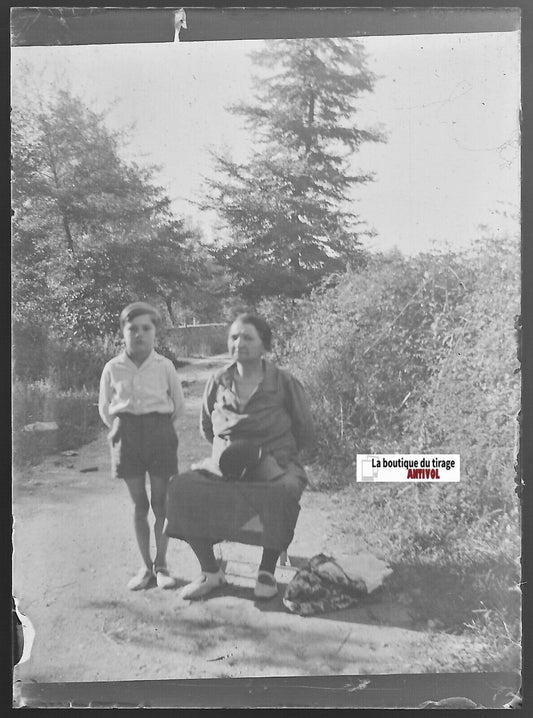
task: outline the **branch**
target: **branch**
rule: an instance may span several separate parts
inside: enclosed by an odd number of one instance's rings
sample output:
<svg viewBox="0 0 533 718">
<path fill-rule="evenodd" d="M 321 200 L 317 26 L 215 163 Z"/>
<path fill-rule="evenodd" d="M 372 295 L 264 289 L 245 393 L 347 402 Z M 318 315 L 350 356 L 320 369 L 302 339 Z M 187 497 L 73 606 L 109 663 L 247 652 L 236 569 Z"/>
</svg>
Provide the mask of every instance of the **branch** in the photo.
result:
<svg viewBox="0 0 533 718">
<path fill-rule="evenodd" d="M 361 359 L 365 357 L 390 331 L 394 325 L 412 303 L 417 295 L 424 289 L 430 278 L 427 278 L 411 297 L 405 305 L 391 323 L 363 353 L 361 356 Z"/>
</svg>

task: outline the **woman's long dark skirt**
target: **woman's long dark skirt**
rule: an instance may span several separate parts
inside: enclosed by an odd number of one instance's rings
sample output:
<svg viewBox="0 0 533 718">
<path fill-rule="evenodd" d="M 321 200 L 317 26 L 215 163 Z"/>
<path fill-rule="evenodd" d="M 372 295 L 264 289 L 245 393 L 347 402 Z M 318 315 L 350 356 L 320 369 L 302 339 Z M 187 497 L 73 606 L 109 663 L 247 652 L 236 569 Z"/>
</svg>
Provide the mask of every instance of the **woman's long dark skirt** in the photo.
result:
<svg viewBox="0 0 533 718">
<path fill-rule="evenodd" d="M 164 531 L 168 536 L 185 540 L 197 538 L 212 539 L 215 543 L 221 541 L 232 541 L 260 546 L 281 551 L 286 550 L 293 538 L 296 523 L 300 509 L 299 499 L 307 483 L 307 478 L 304 470 L 299 464 L 290 464 L 285 474 L 272 481 L 229 482 L 202 471 L 192 471 L 171 477 L 168 493 L 167 518 Z"/>
</svg>

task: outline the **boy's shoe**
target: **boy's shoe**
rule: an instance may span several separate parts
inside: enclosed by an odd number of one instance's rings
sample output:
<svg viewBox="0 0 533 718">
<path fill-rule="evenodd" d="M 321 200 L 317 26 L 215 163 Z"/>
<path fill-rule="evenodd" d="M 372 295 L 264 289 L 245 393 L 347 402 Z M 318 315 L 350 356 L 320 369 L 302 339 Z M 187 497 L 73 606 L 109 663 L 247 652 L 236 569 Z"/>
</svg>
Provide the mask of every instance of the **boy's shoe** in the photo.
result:
<svg viewBox="0 0 533 718">
<path fill-rule="evenodd" d="M 145 567 L 143 567 L 135 576 L 131 578 L 126 587 L 130 590 L 141 590 L 146 588 L 151 582 L 154 577 L 154 574 L 152 570 Z"/>
<path fill-rule="evenodd" d="M 168 568 L 158 567 L 154 566 L 153 570 L 158 588 L 164 589 L 168 589 L 175 588 L 177 584 L 177 580 L 169 574 Z"/>
<path fill-rule="evenodd" d="M 217 588 L 226 585 L 227 583 L 224 572 L 220 569 L 217 573 L 202 572 L 200 576 L 182 589 L 180 597 L 187 600 L 200 598 L 208 594 Z"/>
<path fill-rule="evenodd" d="M 254 596 L 259 599 L 268 599 L 274 597 L 278 592 L 276 579 L 273 574 L 265 571 L 259 571 L 254 590 Z"/>
</svg>

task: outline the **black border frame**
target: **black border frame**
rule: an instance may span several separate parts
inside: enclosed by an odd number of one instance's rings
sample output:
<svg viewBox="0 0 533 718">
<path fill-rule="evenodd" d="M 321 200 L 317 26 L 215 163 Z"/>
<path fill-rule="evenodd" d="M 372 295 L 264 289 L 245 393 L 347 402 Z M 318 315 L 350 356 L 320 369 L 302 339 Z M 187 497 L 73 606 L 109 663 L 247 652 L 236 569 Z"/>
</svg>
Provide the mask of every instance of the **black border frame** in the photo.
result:
<svg viewBox="0 0 533 718">
<path fill-rule="evenodd" d="M 367 676 L 368 684 L 359 676 L 346 676 L 188 680 L 79 683 L 34 683 L 21 685 L 21 701 L 17 707 L 120 708 L 172 707 L 177 708 L 358 708 L 412 708 L 427 700 L 439 700 L 450 696 L 465 695 L 488 708 L 487 695 L 499 696 L 499 702 L 489 707 L 503 707 L 509 699 L 498 694 L 499 687 L 521 682 L 515 674 L 493 673 L 471 674 L 405 674 Z M 520 689 L 523 698 L 514 707 L 530 706 L 529 670 L 531 656 L 528 638 L 530 625 L 527 608 L 530 598 L 528 578 L 531 566 L 527 550 L 531 543 L 531 503 L 529 499 L 529 473 L 533 450 L 531 412 L 531 318 L 533 283 L 529 280 L 532 260 L 533 203 L 529 202 L 532 185 L 531 121 L 533 94 L 533 3 L 529 0 L 517 0 L 507 4 L 477 0 L 431 4 L 426 0 L 367 2 L 339 2 L 312 5 L 302 2 L 267 4 L 263 2 L 249 2 L 245 5 L 219 2 L 188 4 L 185 8 L 189 24 L 199 10 L 221 12 L 229 18 L 234 13 L 252 10 L 315 9 L 336 10 L 354 9 L 374 11 L 395 8 L 416 13 L 420 10 L 494 10 L 497 15 L 507 8 L 521 11 L 522 109 L 522 201 L 521 214 L 522 236 L 522 321 L 521 344 L 522 368 L 522 399 L 519 482 L 517 486 L 522 504 L 523 673 Z M 153 2 L 147 5 L 119 2 L 108 5 L 92 3 L 36 3 L 9 3 L 9 9 L 59 7 L 132 9 L 172 15 L 167 3 Z M 228 37 L 191 37 L 189 29 L 180 32 L 180 41 L 200 41 L 206 39 L 233 39 Z M 6 171 L 7 190 L 3 193 L 8 233 L 10 217 L 7 210 L 9 194 L 9 176 Z M 0 67 L 9 69 L 9 50 L 8 39 Z M 10 15 L 6 12 L 7 19 L 0 20 L 0 29 L 10 31 Z M 8 516 L 5 517 L 6 543 L 12 539 Z M 447 30 L 447 32 L 476 32 L 473 28 L 466 29 Z M 5 168 L 9 168 L 9 156 L 6 151 Z M 172 26 L 172 38 L 155 42 L 173 41 L 174 30 Z M 322 24 L 319 34 L 328 34 Z M 351 34 L 344 25 L 342 35 Z M 9 133 L 9 111 L 7 107 L 7 125 Z M 307 27 L 304 35 L 311 36 Z M 150 41 L 135 39 L 128 42 Z M 403 34 L 417 34 L 418 30 Z M 165 19 L 164 32 L 168 32 Z"/>
</svg>

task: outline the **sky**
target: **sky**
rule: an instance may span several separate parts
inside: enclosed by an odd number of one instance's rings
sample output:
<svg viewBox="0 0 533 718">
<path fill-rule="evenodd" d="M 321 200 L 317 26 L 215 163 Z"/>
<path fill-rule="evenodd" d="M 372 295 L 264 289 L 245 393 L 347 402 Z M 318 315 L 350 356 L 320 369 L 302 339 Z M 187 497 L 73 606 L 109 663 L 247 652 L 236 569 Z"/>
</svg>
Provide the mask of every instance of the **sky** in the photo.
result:
<svg viewBox="0 0 533 718">
<path fill-rule="evenodd" d="M 493 233 L 517 234 L 520 193 L 520 142 L 519 119 L 520 97 L 520 34 L 516 32 L 357 38 L 367 48 L 368 66 L 378 77 L 373 92 L 360 96 L 356 121 L 359 126 L 384 130 L 388 142 L 363 145 L 351 159 L 355 171 L 374 174 L 374 182 L 358 186 L 354 194 L 354 209 L 377 235 L 364 244 L 378 251 L 396 247 L 408 254 L 442 248 L 461 249 L 480 235 L 480 225 L 488 226 Z M 110 128 L 129 128 L 128 158 L 161 167 L 156 176 L 172 199 L 175 212 L 189 216 L 212 238 L 212 215 L 201 216 L 195 204 L 203 198 L 203 179 L 212 175 L 213 165 L 209 150 L 227 148 L 236 159 L 244 159 L 253 149 L 252 139 L 239 118 L 226 111 L 229 104 L 252 99 L 250 51 L 259 47 L 263 41 L 226 41 L 47 47 L 12 47 L 12 84 L 15 89 L 24 75 L 42 88 L 68 85 L 94 109 L 106 110 Z"/>
</svg>

